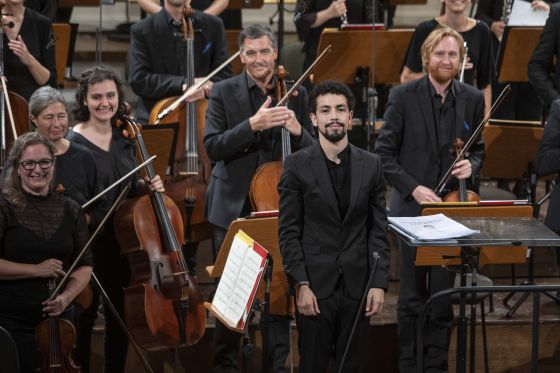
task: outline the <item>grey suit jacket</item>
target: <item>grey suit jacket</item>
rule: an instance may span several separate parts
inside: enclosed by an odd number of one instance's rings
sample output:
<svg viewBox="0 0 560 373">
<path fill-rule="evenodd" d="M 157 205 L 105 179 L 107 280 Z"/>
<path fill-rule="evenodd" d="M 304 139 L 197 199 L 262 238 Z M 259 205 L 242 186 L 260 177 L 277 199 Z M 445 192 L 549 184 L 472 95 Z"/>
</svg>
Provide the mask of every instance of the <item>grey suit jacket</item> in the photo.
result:
<svg viewBox="0 0 560 373">
<path fill-rule="evenodd" d="M 206 204 L 206 214 L 210 223 L 225 228 L 234 220 L 240 217 L 247 201 L 250 184 L 253 175 L 260 164 L 281 159 L 281 128 L 276 128 L 255 134 L 251 129 L 249 119 L 259 108 L 253 108 L 249 95 L 246 71 L 239 75 L 217 83 L 213 86 L 206 115 L 204 143 L 209 158 L 215 163 L 207 193 Z M 307 104 L 307 94 L 304 88 L 299 88 L 297 96 L 290 99 L 289 106 L 295 113 L 303 128 L 302 135 L 297 139 L 291 136 L 292 152 L 314 143 Z"/>
</svg>

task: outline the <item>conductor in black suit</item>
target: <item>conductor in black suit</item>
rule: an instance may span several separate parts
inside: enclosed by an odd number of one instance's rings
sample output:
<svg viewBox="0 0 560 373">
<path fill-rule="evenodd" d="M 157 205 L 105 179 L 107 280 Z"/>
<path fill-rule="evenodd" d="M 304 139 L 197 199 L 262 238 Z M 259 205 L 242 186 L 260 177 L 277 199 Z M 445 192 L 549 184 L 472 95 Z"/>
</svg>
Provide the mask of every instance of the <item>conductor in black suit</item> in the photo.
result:
<svg viewBox="0 0 560 373">
<path fill-rule="evenodd" d="M 352 108 L 354 101 L 351 91 L 341 82 L 325 81 L 315 87 L 310 96 L 311 119 L 319 134 L 319 143 L 296 152 L 286 159 L 278 188 L 280 194 L 279 237 L 284 269 L 289 278 L 296 287 L 297 311 L 296 318 L 299 336 L 300 372 L 325 372 L 333 351 L 338 371 L 356 314 L 360 312 L 360 320 L 346 358 L 343 372 L 360 372 L 369 317 L 381 311 L 388 282 L 389 254 L 387 240 L 387 220 L 385 208 L 385 183 L 379 157 L 349 144 L 347 132 L 352 119 Z M 380 258 L 374 280 L 368 284 L 369 270 L 372 266 L 374 251 Z M 366 310 L 358 310 L 363 292 L 367 292 Z"/>
<path fill-rule="evenodd" d="M 174 96 L 179 96 L 188 88 L 186 84 L 186 45 L 182 38 L 181 28 L 182 12 L 186 0 L 165 0 L 163 9 L 157 13 L 138 22 L 131 29 L 131 43 L 128 56 L 129 70 L 129 83 L 135 94 L 139 96 L 135 114 L 139 121 L 145 124 L 148 122 L 150 112 L 158 100 Z M 195 10 L 193 18 L 194 40 L 194 71 L 195 77 L 200 78 L 207 75 L 229 58 L 229 54 L 226 37 L 222 21 L 217 17 Z M 218 73 L 200 90 L 189 98 L 193 101 L 208 96 L 213 83 L 231 76 L 232 74 L 231 66 L 227 66 Z"/>
<path fill-rule="evenodd" d="M 421 79 L 396 87 L 391 90 L 384 117 L 385 123 L 376 142 L 375 151 L 381 158 L 386 179 L 393 186 L 390 216 L 420 216 L 422 202 L 440 202 L 441 198 L 433 190 L 454 161 L 453 141 L 459 137 L 466 143 L 482 119 L 484 112 L 484 98 L 480 91 L 455 79 L 464 53 L 462 36 L 453 30 L 446 27 L 432 31 L 422 46 L 422 61 L 428 74 Z M 400 248 L 400 290 L 397 308 L 399 344 L 399 367 L 401 373 L 416 372 L 416 335 L 418 314 L 427 299 L 436 292 L 452 287 L 454 275 L 442 267 L 415 267 L 415 248 L 402 244 Z M 448 364 L 447 358 L 452 314 L 449 299 L 443 299 L 433 304 L 425 342 L 424 360 L 426 372 L 446 372 Z M 468 187 L 473 175 L 478 175 L 484 152 L 483 139 L 478 138 L 467 154 L 467 159 L 458 162 L 452 172 L 454 179 L 465 179 Z"/>
<path fill-rule="evenodd" d="M 248 195 L 251 181 L 257 167 L 264 163 L 281 159 L 282 153 L 281 131 L 283 127 L 289 130 L 291 147 L 294 151 L 314 143 L 307 105 L 307 93 L 303 87 L 297 88 L 297 96 L 291 97 L 287 107 L 275 107 L 274 88 L 276 81 L 274 74 L 277 51 L 277 39 L 269 27 L 253 25 L 246 28 L 240 33 L 238 41 L 241 53 L 241 61 L 246 67 L 240 75 L 216 83 L 212 89 L 207 111 L 204 144 L 210 159 L 215 163 L 208 188 L 205 208 L 208 220 L 214 227 L 214 249 L 220 248 L 228 228 L 233 220 L 246 215 L 252 211 Z M 233 371 L 237 369 L 238 334 L 228 331 L 222 324 L 217 323 L 215 334 L 216 341 L 215 352 L 215 371 Z M 289 324 L 287 319 L 270 325 L 269 351 L 273 351 L 272 363 L 269 371 L 281 371 L 289 349 Z M 277 333 L 285 333 L 281 338 Z"/>
<path fill-rule="evenodd" d="M 543 102 L 545 108 L 548 110 L 554 100 L 560 97 L 560 75 L 557 70 L 552 79 L 551 73 L 553 69 L 554 60 L 560 58 L 560 2 L 550 6 L 550 11 L 549 16 L 543 29 L 538 43 L 533 52 L 528 65 L 528 73 L 529 81 Z"/>
</svg>

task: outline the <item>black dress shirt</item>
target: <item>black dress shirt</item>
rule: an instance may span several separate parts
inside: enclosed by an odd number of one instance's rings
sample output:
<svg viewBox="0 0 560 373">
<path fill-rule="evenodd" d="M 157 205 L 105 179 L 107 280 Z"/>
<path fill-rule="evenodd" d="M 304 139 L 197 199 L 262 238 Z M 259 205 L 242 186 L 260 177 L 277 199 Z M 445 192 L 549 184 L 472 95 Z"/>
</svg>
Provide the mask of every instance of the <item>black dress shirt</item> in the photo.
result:
<svg viewBox="0 0 560 373">
<path fill-rule="evenodd" d="M 351 178 L 350 155 L 350 148 L 348 144 L 345 149 L 340 152 L 337 156 L 340 161 L 340 163 L 333 162 L 328 158 L 324 152 L 323 152 L 326 162 L 328 171 L 332 186 L 335 192 L 337 199 L 341 218 L 344 219 L 350 203 Z"/>
</svg>

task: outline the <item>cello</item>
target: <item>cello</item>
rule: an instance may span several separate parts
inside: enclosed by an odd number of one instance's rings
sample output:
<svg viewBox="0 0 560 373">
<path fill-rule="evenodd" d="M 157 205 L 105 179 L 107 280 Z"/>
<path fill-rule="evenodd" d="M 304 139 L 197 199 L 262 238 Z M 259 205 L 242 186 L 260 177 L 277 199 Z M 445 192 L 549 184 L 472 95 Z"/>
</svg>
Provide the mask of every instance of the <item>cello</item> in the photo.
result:
<svg viewBox="0 0 560 373">
<path fill-rule="evenodd" d="M 171 97 L 157 102 L 151 112 L 149 122 L 162 124 L 179 122 L 178 142 L 176 147 L 172 178 L 166 185 L 167 194 L 178 204 L 184 224 L 185 234 L 187 241 L 199 242 L 211 238 L 212 234 L 211 226 L 206 220 L 204 212 L 204 201 L 211 172 L 211 163 L 203 146 L 204 122 L 207 105 L 207 100 L 199 100 L 195 102 L 185 101 L 173 115 L 167 117 L 165 121 L 159 121 L 157 117 L 159 113 L 173 104 L 177 97 Z M 195 14 L 188 0 L 183 9 L 183 17 L 182 21 L 183 39 L 186 44 L 186 81 L 187 87 L 192 87 L 195 83 L 194 60 L 194 30 L 191 18 Z"/>
<path fill-rule="evenodd" d="M 125 288 L 125 315 L 130 332 L 141 346 L 149 350 L 155 350 L 195 344 L 202 338 L 206 325 L 206 313 L 200 292 L 183 256 L 181 248 L 183 233 L 183 225 L 178 208 L 170 198 L 158 192 L 154 192 L 149 195 L 127 200 L 119 209 L 115 218 L 115 227 L 122 254 L 127 256 L 131 269 L 130 287 Z M 124 114 L 118 117 L 131 138 L 135 139 L 143 159 L 148 159 L 148 154 L 138 126 L 132 118 Z M 149 179 L 155 177 L 154 167 L 150 165 L 145 168 Z"/>
<path fill-rule="evenodd" d="M 291 153 L 290 132 L 284 127 L 282 127 L 282 160 L 265 163 L 257 169 L 251 181 L 249 192 L 250 200 L 254 211 L 263 211 L 278 210 L 279 206 L 279 195 L 276 188 L 283 170 L 283 161 Z M 287 105 L 289 99 L 294 92 L 309 75 L 318 63 L 325 55 L 331 51 L 331 45 L 328 45 L 296 82 L 292 86 L 287 92 L 284 80 L 286 73 L 282 66 L 278 66 L 277 73 L 277 83 L 276 90 L 277 102 L 276 106 Z"/>
</svg>

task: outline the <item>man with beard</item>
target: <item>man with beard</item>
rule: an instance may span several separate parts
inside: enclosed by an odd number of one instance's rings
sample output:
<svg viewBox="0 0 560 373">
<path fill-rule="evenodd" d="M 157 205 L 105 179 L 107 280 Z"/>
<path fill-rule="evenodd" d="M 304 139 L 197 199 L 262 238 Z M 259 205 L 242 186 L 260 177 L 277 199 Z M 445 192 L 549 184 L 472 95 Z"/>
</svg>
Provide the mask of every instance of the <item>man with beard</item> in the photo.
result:
<svg viewBox="0 0 560 373">
<path fill-rule="evenodd" d="M 291 147 L 294 151 L 314 143 L 311 133 L 312 129 L 307 108 L 307 94 L 304 88 L 298 88 L 296 96 L 290 98 L 288 106 L 275 107 L 274 89 L 277 81 L 274 72 L 277 55 L 277 38 L 267 26 L 252 25 L 240 32 L 238 40 L 241 61 L 245 66 L 244 72 L 239 75 L 215 84 L 212 90 L 207 111 L 204 144 L 210 159 L 215 162 L 208 189 L 205 207 L 208 219 L 214 228 L 214 249 L 220 248 L 231 221 L 251 213 L 251 205 L 248 197 L 250 184 L 254 173 L 260 164 L 281 159 L 282 153 L 282 126 L 289 131 Z M 230 331 L 217 321 L 215 332 L 215 353 L 214 364 L 216 372 L 237 370 L 237 357 L 240 335 Z M 281 372 L 289 350 L 289 318 L 277 317 L 269 321 L 269 371 Z"/>
<path fill-rule="evenodd" d="M 387 225 L 383 171 L 379 157 L 349 144 L 347 131 L 352 119 L 353 96 L 348 87 L 338 81 L 324 81 L 316 86 L 310 94 L 310 117 L 319 134 L 319 143 L 301 150 L 287 157 L 278 187 L 280 198 L 279 223 L 279 237 L 284 269 L 296 290 L 297 309 L 296 318 L 299 338 L 300 372 L 326 372 L 333 351 L 337 371 L 341 371 L 340 366 L 355 318 L 359 313 L 359 321 L 342 372 L 360 372 L 369 317 L 381 311 L 388 282 L 389 251 L 386 236 Z M 368 284 L 369 273 L 374 261 L 374 251 L 380 258 L 375 276 Z M 362 295 L 367 292 L 365 310 L 359 310 Z"/>
<path fill-rule="evenodd" d="M 418 216 L 421 212 L 421 202 L 440 202 L 441 198 L 433 190 L 455 159 L 452 143 L 458 137 L 466 143 L 482 119 L 484 112 L 484 97 L 480 91 L 453 78 L 457 73 L 464 54 L 462 36 L 455 31 L 445 27 L 432 32 L 422 46 L 422 59 L 428 73 L 424 78 L 396 87 L 391 90 L 384 117 L 385 123 L 376 142 L 375 153 L 381 157 L 386 179 L 393 186 L 390 216 Z M 453 286 L 454 274 L 441 267 L 414 267 L 416 252 L 415 248 L 400 244 L 400 291 L 397 310 L 399 342 L 399 367 L 401 373 L 416 372 L 416 335 L 418 314 L 425 302 L 431 295 Z M 434 372 L 447 371 L 449 337 L 452 315 L 449 298 L 433 303 L 429 319 L 424 352 L 425 371 Z M 484 142 L 479 138 L 464 160 L 457 162 L 452 172 L 454 183 L 458 179 L 466 179 L 467 185 L 480 169 L 484 153 Z"/>
</svg>

